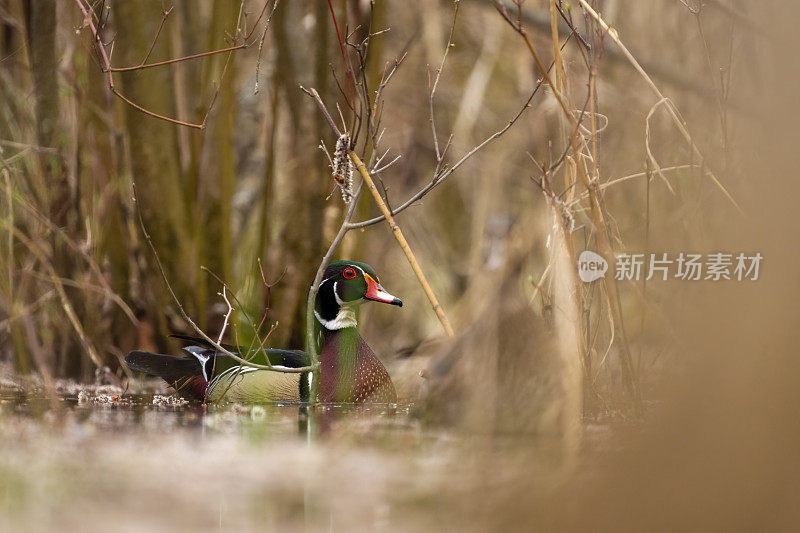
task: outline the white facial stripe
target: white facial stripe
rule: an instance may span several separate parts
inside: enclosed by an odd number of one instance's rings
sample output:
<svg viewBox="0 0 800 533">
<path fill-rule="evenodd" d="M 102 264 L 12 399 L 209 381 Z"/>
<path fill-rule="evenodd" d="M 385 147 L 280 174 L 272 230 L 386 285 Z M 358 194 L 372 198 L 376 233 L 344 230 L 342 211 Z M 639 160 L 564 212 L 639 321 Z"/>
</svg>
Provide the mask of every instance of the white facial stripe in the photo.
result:
<svg viewBox="0 0 800 533">
<path fill-rule="evenodd" d="M 355 265 L 352 266 L 355 268 L 356 268 L 362 272 L 362 274 L 366 281 L 366 277 L 369 276 L 371 279 L 372 277 L 372 276 L 367 274 L 362 268 Z M 379 283 L 378 280 L 373 278 L 376 283 Z"/>
<path fill-rule="evenodd" d="M 334 296 L 336 301 L 339 306 L 342 306 L 344 302 L 341 299 L 338 294 L 337 290 L 338 282 L 334 282 L 333 289 Z"/>
</svg>

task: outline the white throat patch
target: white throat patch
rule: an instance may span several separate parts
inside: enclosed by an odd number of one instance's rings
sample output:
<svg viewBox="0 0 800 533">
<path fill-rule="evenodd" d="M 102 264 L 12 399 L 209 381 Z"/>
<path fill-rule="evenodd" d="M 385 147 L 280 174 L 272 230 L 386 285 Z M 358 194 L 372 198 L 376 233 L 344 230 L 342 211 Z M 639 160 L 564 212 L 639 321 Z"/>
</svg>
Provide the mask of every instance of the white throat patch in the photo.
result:
<svg viewBox="0 0 800 533">
<path fill-rule="evenodd" d="M 315 309 L 314 313 L 315 317 L 323 326 L 329 330 L 337 330 L 356 326 L 357 322 L 355 310 L 355 305 L 349 305 L 346 303 L 341 305 L 340 309 L 335 318 L 331 320 L 324 320 Z"/>
</svg>

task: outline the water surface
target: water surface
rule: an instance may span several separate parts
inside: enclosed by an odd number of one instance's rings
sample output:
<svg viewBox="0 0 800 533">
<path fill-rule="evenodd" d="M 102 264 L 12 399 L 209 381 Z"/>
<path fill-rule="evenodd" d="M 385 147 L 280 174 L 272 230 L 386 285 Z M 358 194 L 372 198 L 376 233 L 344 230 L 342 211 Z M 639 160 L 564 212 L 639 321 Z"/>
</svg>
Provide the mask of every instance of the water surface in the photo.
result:
<svg viewBox="0 0 800 533">
<path fill-rule="evenodd" d="M 128 394 L 112 386 L 88 388 L 61 385 L 57 397 L 0 387 L 0 531 L 139 531 L 168 529 L 172 531 L 376 531 L 440 530 L 443 523 L 464 530 L 482 530 L 480 502 L 549 486 L 551 472 L 542 469 L 530 436 L 465 435 L 450 429 L 423 424 L 413 405 L 327 405 L 318 407 L 309 418 L 301 404 L 278 404 L 250 407 L 235 405 L 212 406 L 178 401 L 175 397 L 152 394 Z M 587 425 L 587 434 L 604 437 L 607 427 L 601 424 Z"/>
</svg>

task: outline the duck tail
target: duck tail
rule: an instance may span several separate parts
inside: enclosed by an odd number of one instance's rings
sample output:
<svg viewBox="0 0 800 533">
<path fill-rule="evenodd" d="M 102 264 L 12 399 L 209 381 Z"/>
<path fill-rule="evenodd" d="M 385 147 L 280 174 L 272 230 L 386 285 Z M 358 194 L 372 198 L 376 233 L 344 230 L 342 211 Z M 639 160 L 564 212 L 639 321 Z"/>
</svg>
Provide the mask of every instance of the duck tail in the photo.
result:
<svg viewBox="0 0 800 533">
<path fill-rule="evenodd" d="M 194 357 L 179 357 L 136 350 L 129 353 L 125 358 L 126 365 L 133 370 L 160 377 L 171 386 L 181 393 L 187 392 L 193 397 L 200 399 L 204 398 L 207 382 L 203 372 L 203 367 L 200 361 Z"/>
</svg>

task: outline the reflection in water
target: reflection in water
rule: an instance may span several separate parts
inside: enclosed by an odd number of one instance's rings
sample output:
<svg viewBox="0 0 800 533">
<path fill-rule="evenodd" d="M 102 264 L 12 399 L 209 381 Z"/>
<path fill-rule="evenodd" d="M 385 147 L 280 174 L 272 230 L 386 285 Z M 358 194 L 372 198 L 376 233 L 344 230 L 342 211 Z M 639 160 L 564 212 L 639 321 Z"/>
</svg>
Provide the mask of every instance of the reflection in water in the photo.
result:
<svg viewBox="0 0 800 533">
<path fill-rule="evenodd" d="M 0 531 L 48 531 L 59 530 L 108 531 L 112 524 L 138 524 L 144 529 L 249 531 L 278 530 L 377 530 L 391 524 L 398 530 L 428 530 L 441 521 L 463 530 L 481 530 L 464 511 L 464 506 L 489 497 L 504 500 L 519 487 L 530 491 L 545 478 L 535 470 L 536 459 L 530 440 L 484 435 L 465 436 L 444 428 L 427 426 L 412 414 L 412 405 L 324 405 L 276 404 L 259 406 L 178 404 L 151 394 L 125 394 L 112 390 L 80 394 L 67 393 L 53 400 L 8 389 L 0 394 Z M 473 512 L 482 507 L 469 505 Z"/>
<path fill-rule="evenodd" d="M 72 424 L 89 426 L 96 431 L 156 432 L 167 429 L 201 432 L 222 432 L 236 428 L 261 434 L 270 434 L 272 438 L 300 436 L 322 437 L 331 432 L 337 421 L 345 417 L 387 417 L 390 421 L 398 415 L 408 417 L 411 405 L 383 404 L 362 405 L 350 404 L 321 404 L 310 410 L 307 404 L 285 402 L 251 406 L 232 404 L 215 405 L 174 401 L 169 397 L 152 394 L 65 394 L 52 399 L 40 394 L 30 394 L 20 390 L 0 389 L 0 414 L 10 414 L 27 419 L 59 423 L 68 418 Z"/>
</svg>

